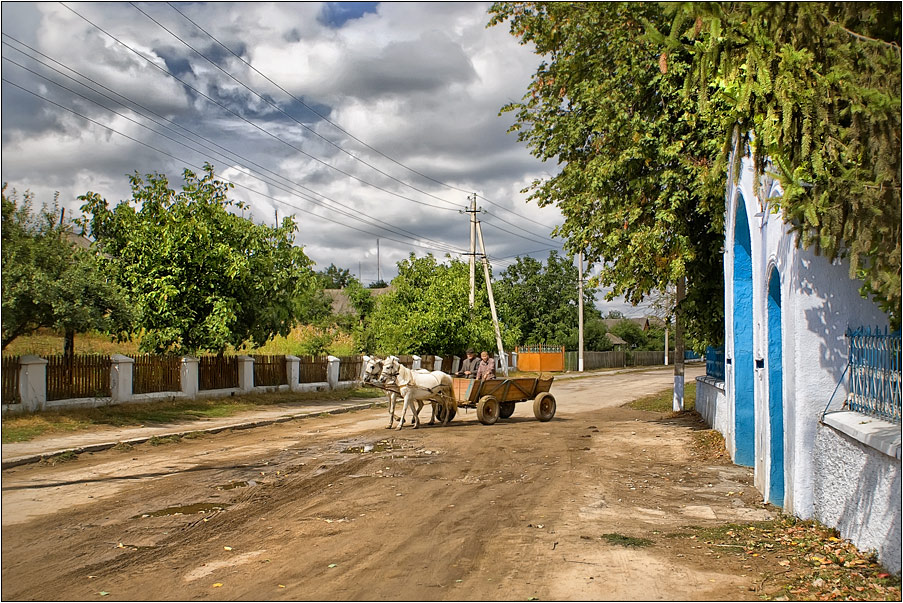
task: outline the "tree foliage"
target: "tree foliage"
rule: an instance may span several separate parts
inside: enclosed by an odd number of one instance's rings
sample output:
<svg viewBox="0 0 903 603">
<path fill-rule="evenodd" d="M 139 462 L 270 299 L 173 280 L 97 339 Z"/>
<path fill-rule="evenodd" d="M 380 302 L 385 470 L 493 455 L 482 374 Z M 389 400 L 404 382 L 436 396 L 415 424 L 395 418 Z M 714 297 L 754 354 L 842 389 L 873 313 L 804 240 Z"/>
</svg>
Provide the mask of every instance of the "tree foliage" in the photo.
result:
<svg viewBox="0 0 903 603">
<path fill-rule="evenodd" d="M 650 3 L 502 3 L 492 5 L 490 26 L 510 21 L 510 31 L 524 43 L 532 43 L 543 58 L 521 102 L 509 104 L 501 110 L 514 112 L 517 119 L 512 128 L 538 158 L 557 161 L 562 167 L 558 175 L 532 183 L 530 198 L 542 206 L 556 204 L 566 220 L 556 231 L 565 237 L 569 252 L 585 251 L 586 259 L 603 267 L 594 282 L 611 287 L 609 299 L 622 294 L 635 305 L 651 293 L 663 291 L 686 276 L 688 296 L 681 304 L 681 314 L 691 340 L 714 342 L 723 337 L 723 269 L 719 250 L 723 242 L 723 178 L 714 178 L 711 171 L 723 138 L 722 126 L 700 119 L 696 102 L 688 98 L 683 86 L 691 58 L 688 52 L 675 52 L 663 62 L 660 47 L 645 36 L 647 23 L 663 28 L 669 21 L 661 5 Z"/>
<path fill-rule="evenodd" d="M 263 344 L 276 334 L 287 335 L 296 320 L 303 317 L 318 289 L 309 258 L 294 243 L 295 222 L 286 217 L 278 228 L 256 223 L 231 212 L 245 208 L 227 197 L 230 185 L 217 180 L 209 163 L 201 176 L 185 169 L 182 191 L 171 190 L 165 174 L 131 175 L 132 198 L 111 208 L 100 195 L 90 192 L 80 198 L 86 215 L 84 222 L 123 286 L 130 292 L 137 305 L 142 350 L 163 353 L 195 353 L 202 350 L 222 352 L 229 346 L 237 348 L 246 343 Z"/>
<path fill-rule="evenodd" d="M 324 270 L 318 271 L 317 275 L 321 282 L 323 288 L 330 289 L 341 289 L 347 286 L 354 278 L 351 274 L 349 269 L 339 268 L 332 263 Z"/>
<path fill-rule="evenodd" d="M 561 344 L 571 348 L 576 347 L 578 334 L 578 270 L 574 262 L 558 255 L 557 251 L 551 251 L 545 263 L 528 256 L 517 257 L 515 263 L 504 270 L 494 288 L 500 316 L 504 317 L 505 323 L 517 327 L 521 334 L 521 344 Z M 594 305 L 595 289 L 588 285 L 584 290 L 584 319 L 599 314 Z"/>
<path fill-rule="evenodd" d="M 686 3 L 669 7 L 674 18 L 667 29 L 650 27 L 651 34 L 667 52 L 691 53 L 692 69 L 686 73 L 685 90 L 700 91 L 699 104 L 706 117 L 719 123 L 727 133 L 718 166 L 725 166 L 731 147 L 730 133 L 736 123 L 741 145 L 750 145 L 755 161 L 757 187 L 766 177 L 779 179 L 784 194 L 769 201 L 772 209 L 781 211 L 798 236 L 798 243 L 830 258 L 849 257 L 851 277 L 863 279 L 862 295 L 872 296 L 899 325 L 901 294 L 901 10 L 899 3 L 867 2 L 774 3 Z"/>
<path fill-rule="evenodd" d="M 130 305 L 123 290 L 108 277 L 91 251 L 78 248 L 70 241 L 71 227 L 58 219 L 59 209 L 55 202 L 51 209 L 45 206 L 35 214 L 32 210 L 32 195 L 26 191 L 21 205 L 14 190 L 8 197 L 4 184 L 2 198 L 2 344 L 3 349 L 17 337 L 31 333 L 44 326 L 71 334 L 93 330 L 124 336 L 133 318 Z"/>
<path fill-rule="evenodd" d="M 477 279 L 475 307 L 471 312 L 468 302 L 469 282 L 469 268 L 467 263 L 454 259 L 440 264 L 432 254 L 417 259 L 412 253 L 409 258 L 398 263 L 399 275 L 392 280 L 390 291 L 378 297 L 370 317 L 369 327 L 373 338 L 371 352 L 400 354 L 405 353 L 462 354 L 466 348 L 472 347 L 490 350 L 495 348 L 495 339 L 485 286 L 479 274 Z M 519 343 L 520 332 L 503 323 L 502 336 L 506 349 Z"/>
</svg>

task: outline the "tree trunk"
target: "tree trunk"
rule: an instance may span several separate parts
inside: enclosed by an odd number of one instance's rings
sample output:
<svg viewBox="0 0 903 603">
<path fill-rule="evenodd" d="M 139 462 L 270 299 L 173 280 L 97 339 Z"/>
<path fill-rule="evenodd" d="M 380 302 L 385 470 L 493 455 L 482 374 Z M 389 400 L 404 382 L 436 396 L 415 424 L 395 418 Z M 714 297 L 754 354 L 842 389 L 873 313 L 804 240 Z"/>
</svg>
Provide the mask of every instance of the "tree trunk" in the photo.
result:
<svg viewBox="0 0 903 603">
<path fill-rule="evenodd" d="M 681 303 L 685 297 L 686 278 L 682 277 L 677 284 L 677 297 L 675 307 L 675 333 L 674 374 L 673 411 L 679 412 L 684 410 L 684 353 L 685 349 L 684 334 L 680 306 Z"/>
</svg>

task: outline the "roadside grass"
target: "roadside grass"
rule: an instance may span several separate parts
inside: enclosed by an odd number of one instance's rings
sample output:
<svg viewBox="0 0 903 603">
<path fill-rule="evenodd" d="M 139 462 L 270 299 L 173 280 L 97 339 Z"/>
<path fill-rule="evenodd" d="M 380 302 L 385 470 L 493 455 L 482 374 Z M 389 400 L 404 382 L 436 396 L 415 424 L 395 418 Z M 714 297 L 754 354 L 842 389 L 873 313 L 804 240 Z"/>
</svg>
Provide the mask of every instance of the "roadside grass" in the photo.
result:
<svg viewBox="0 0 903 603">
<path fill-rule="evenodd" d="M 326 349 L 329 353 L 338 356 L 354 355 L 354 341 L 352 335 L 332 327 L 318 327 L 310 325 L 298 325 L 286 336 L 278 335 L 264 345 L 255 348 L 229 349 L 225 354 L 298 355 L 307 355 L 313 341 L 327 341 Z M 65 340 L 63 334 L 49 329 L 40 329 L 35 333 L 17 338 L 4 349 L 4 354 L 15 355 L 32 354 L 42 356 L 62 354 Z M 138 353 L 141 336 L 137 335 L 129 341 L 117 342 L 108 335 L 96 332 L 78 333 L 75 338 L 75 354 L 99 354 L 110 355 L 115 354 L 134 355 Z"/>
<path fill-rule="evenodd" d="M 693 539 L 698 543 L 706 545 L 719 555 L 734 555 L 745 561 L 756 559 L 767 562 L 770 569 L 763 573 L 763 584 L 769 583 L 769 587 L 762 594 L 762 598 L 768 600 L 845 600 L 850 601 L 901 600 L 901 580 L 880 565 L 874 552 L 860 552 L 850 541 L 840 538 L 836 531 L 812 520 L 805 521 L 785 515 L 775 520 L 745 524 L 728 524 L 712 528 L 685 528 L 693 532 L 671 535 L 672 537 Z"/>
<path fill-rule="evenodd" d="M 628 407 L 637 410 L 666 413 L 672 412 L 673 398 L 672 389 L 668 389 L 658 393 L 641 398 L 627 404 Z M 684 411 L 695 411 L 696 385 L 695 380 L 685 384 L 684 393 Z"/>
<path fill-rule="evenodd" d="M 61 409 L 28 414 L 4 417 L 2 423 L 2 444 L 27 441 L 43 435 L 89 430 L 98 427 L 141 426 L 151 424 L 161 424 L 232 416 L 240 412 L 260 407 L 311 401 L 336 401 L 352 399 L 371 399 L 383 396 L 383 391 L 373 388 L 359 388 L 319 392 L 252 394 L 232 397 L 189 400 L 176 400 L 86 408 Z"/>
<path fill-rule="evenodd" d="M 641 548 L 651 546 L 654 541 L 647 539 L 627 536 L 617 533 L 606 533 L 601 536 L 601 538 L 614 545 L 618 545 L 630 548 Z"/>
</svg>

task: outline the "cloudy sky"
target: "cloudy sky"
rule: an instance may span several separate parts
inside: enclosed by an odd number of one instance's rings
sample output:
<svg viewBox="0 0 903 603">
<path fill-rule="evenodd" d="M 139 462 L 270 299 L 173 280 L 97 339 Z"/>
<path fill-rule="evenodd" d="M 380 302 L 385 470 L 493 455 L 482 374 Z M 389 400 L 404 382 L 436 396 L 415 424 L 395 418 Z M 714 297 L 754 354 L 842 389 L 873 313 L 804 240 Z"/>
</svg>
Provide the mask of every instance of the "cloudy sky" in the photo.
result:
<svg viewBox="0 0 903 603">
<path fill-rule="evenodd" d="M 513 115 L 497 115 L 504 104 L 521 99 L 539 60 L 530 46 L 520 46 L 503 25 L 486 29 L 488 3 L 12 3 L 2 3 L 2 180 L 19 191 L 32 190 L 38 203 L 52 200 L 55 190 L 70 215 L 79 213 L 77 196 L 94 190 L 113 203 L 130 197 L 127 174 L 161 172 L 177 183 L 184 167 L 198 171 L 206 160 L 214 165 L 219 178 L 235 183 L 234 197 L 247 203 L 259 223 L 294 213 L 300 226 L 296 239 L 321 270 L 331 263 L 360 275 L 364 283 L 396 276 L 396 262 L 411 253 L 460 256 L 469 246 L 467 194 L 477 192 L 487 251 L 496 272 L 521 254 L 543 259 L 562 244 L 549 234 L 562 219 L 556 208 L 539 208 L 520 192 L 533 180 L 555 174 L 557 165 L 540 163 L 508 132 Z M 639 317 L 646 309 L 602 301 L 597 305 Z"/>
</svg>

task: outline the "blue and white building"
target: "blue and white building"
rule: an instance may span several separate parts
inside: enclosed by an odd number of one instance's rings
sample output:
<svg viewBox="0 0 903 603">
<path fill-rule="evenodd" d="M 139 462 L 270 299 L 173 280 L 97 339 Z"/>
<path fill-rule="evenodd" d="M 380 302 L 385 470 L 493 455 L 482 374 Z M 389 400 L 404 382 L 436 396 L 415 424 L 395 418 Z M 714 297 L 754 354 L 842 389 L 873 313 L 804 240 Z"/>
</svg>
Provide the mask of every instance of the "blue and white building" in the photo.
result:
<svg viewBox="0 0 903 603">
<path fill-rule="evenodd" d="M 885 334 L 889 319 L 875 304 L 859 295 L 860 283 L 850 279 L 847 261 L 832 261 L 796 246 L 795 236 L 768 199 L 781 192 L 776 182 L 763 182 L 761 198 L 755 195 L 753 162 L 747 154 L 736 173 L 729 173 L 726 197 L 724 262 L 725 310 L 724 373 L 700 378 L 697 387 L 697 408 L 712 427 L 722 433 L 734 463 L 754 468 L 755 484 L 765 500 L 802 519 L 814 518 L 836 529 L 863 550 L 875 549 L 884 565 L 899 575 L 901 568 L 901 489 L 900 334 L 867 339 L 867 345 L 881 347 L 865 360 L 882 367 L 851 367 L 851 334 L 866 326 Z M 847 403 L 858 389 L 881 389 L 880 401 L 851 410 Z M 854 385 L 854 373 L 881 382 Z"/>
</svg>

